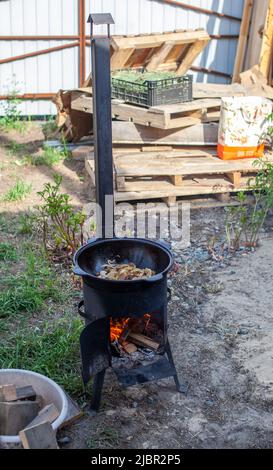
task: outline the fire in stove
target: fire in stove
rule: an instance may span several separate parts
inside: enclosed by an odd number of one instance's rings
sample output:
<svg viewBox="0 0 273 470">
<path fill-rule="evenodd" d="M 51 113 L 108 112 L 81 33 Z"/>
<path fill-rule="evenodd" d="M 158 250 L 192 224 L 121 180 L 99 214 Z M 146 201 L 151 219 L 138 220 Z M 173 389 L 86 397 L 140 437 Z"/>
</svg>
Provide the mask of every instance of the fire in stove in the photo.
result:
<svg viewBox="0 0 273 470">
<path fill-rule="evenodd" d="M 139 318 L 131 318 L 110 319 L 110 336 L 111 346 L 114 353 L 119 356 L 123 356 L 125 354 L 131 354 L 139 350 L 150 350 L 155 352 L 159 352 L 163 344 L 163 333 L 158 323 L 154 320 L 153 315 L 148 313 Z"/>
</svg>

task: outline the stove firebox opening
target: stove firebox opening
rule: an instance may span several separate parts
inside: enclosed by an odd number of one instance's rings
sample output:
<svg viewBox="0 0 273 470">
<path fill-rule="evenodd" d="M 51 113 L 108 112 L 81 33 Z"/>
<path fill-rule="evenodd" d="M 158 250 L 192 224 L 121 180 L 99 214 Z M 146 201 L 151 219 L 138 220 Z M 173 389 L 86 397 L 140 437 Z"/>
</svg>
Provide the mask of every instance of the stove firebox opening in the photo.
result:
<svg viewBox="0 0 273 470">
<path fill-rule="evenodd" d="M 130 356 L 131 361 L 136 360 L 140 360 L 141 356 L 148 356 L 152 357 L 156 355 L 164 352 L 164 330 L 159 311 L 153 313 L 148 313 L 139 318 L 128 317 L 118 318 L 110 318 L 110 340 L 112 355 L 116 357 L 120 357 L 125 358 Z"/>
</svg>

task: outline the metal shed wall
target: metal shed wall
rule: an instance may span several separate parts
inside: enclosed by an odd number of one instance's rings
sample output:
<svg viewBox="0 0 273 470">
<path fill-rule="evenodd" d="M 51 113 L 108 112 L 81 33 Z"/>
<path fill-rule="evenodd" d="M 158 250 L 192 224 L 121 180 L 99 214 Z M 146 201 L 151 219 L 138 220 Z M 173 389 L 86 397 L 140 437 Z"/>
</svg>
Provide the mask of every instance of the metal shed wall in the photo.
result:
<svg viewBox="0 0 273 470">
<path fill-rule="evenodd" d="M 51 35 L 78 35 L 78 0 L 7 0 L 0 2 L 0 61 L 6 58 L 65 44 L 72 43 L 76 40 L 1 40 L 1 36 Z M 168 31 L 176 29 L 186 29 L 205 28 L 211 35 L 239 35 L 240 22 L 207 14 L 192 11 L 155 0 L 85 0 L 85 13 L 86 19 L 90 11 L 97 12 L 111 12 L 116 23 L 112 30 L 113 34 L 135 34 Z M 75 47 L 13 62 L 0 64 L 0 96 L 9 93 L 16 83 L 16 88 L 20 94 L 29 93 L 42 93 L 55 92 L 59 89 L 73 88 L 78 86 L 79 62 L 79 48 Z M 237 43 L 237 39 L 213 39 L 200 57 L 196 60 L 195 65 L 221 71 L 227 74 L 232 74 Z M 242 15 L 244 0 L 183 0 L 187 4 L 216 11 L 238 17 Z M 38 101 L 24 101 L 21 105 L 22 114 L 41 115 L 55 113 L 55 106 L 48 101 L 40 100 Z M 194 71 L 195 80 L 219 83 L 227 83 L 229 78 Z M 90 48 L 86 47 L 86 75 L 90 69 Z"/>
</svg>

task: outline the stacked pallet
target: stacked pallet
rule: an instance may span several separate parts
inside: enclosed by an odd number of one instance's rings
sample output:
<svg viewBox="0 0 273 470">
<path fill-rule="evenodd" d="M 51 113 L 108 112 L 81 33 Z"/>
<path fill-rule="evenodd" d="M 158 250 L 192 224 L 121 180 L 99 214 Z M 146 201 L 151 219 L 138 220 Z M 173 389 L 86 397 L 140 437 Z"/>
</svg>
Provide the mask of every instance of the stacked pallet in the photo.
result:
<svg viewBox="0 0 273 470">
<path fill-rule="evenodd" d="M 226 85 L 193 83 L 193 100 L 189 102 L 156 106 L 146 108 L 115 99 L 112 100 L 114 163 L 114 174 L 116 201 L 122 201 L 163 198 L 173 202 L 178 196 L 189 196 L 209 194 L 219 194 L 246 189 L 247 175 L 255 172 L 252 160 L 233 162 L 223 162 L 216 157 L 216 149 L 221 100 L 222 96 L 244 96 L 253 93 L 241 84 Z M 170 70 L 179 75 L 187 73 L 193 62 L 209 41 L 209 35 L 203 30 L 177 31 L 159 34 L 122 36 L 111 37 L 111 70 L 142 68 L 149 71 Z M 75 141 L 88 134 L 92 137 L 92 120 L 93 106 L 91 77 L 88 77 L 83 88 L 62 92 L 57 95 L 56 99 L 60 122 L 65 123 L 65 135 Z M 95 186 L 93 148 L 87 146 L 86 168 Z"/>
<path fill-rule="evenodd" d="M 162 199 L 169 203 L 175 202 L 178 196 L 190 197 L 200 195 L 231 193 L 248 189 L 249 178 L 254 175 L 257 170 L 253 165 L 254 159 L 248 159 L 229 161 L 219 160 L 213 147 L 206 150 L 194 149 L 161 148 L 161 150 L 147 151 L 147 147 L 134 152 L 126 150 L 114 149 L 114 177 L 116 192 L 116 201 L 127 201 L 147 199 Z M 86 169 L 95 183 L 94 161 L 91 153 L 90 158 L 86 160 Z M 268 160 L 273 163 L 273 155 L 269 155 Z"/>
</svg>

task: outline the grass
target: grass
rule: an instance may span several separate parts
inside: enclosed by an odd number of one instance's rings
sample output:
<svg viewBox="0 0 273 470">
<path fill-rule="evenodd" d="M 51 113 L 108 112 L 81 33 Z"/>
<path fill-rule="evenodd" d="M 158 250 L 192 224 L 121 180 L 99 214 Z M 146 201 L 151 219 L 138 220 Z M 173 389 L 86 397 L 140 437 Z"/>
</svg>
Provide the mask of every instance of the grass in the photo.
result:
<svg viewBox="0 0 273 470">
<path fill-rule="evenodd" d="M 83 393 L 80 370 L 80 356 L 79 337 L 83 327 L 81 320 L 74 316 L 74 303 L 77 292 L 72 286 L 70 278 L 63 269 L 53 267 L 40 246 L 38 238 L 32 227 L 33 215 L 28 213 L 15 217 L 11 224 L 8 213 L 0 216 L 0 222 L 1 236 L 4 241 L 0 245 L 0 368 L 22 368 L 31 370 L 44 374 L 57 382 L 69 393 L 75 398 L 79 398 Z M 11 227 L 14 234 L 20 232 L 20 242 L 16 248 L 9 240 Z"/>
<path fill-rule="evenodd" d="M 10 141 L 8 145 L 8 148 L 11 155 L 15 156 L 20 152 L 24 151 L 26 148 L 26 144 L 20 143 L 18 143 L 14 141 Z"/>
<path fill-rule="evenodd" d="M 18 270 L 16 274 L 12 273 L 4 272 L 4 277 L 2 274 L 0 300 L 0 318 L 4 318 L 24 312 L 30 313 L 42 308 L 46 300 L 60 301 L 64 301 L 64 296 L 63 291 L 60 287 L 56 273 L 51 269 L 47 260 L 40 254 L 34 253 L 28 249 L 21 255 L 21 259 L 23 266 Z"/>
<path fill-rule="evenodd" d="M 69 153 L 65 147 L 62 149 L 54 148 L 56 147 L 45 146 L 42 154 L 37 156 L 33 155 L 26 155 L 24 158 L 24 163 L 37 166 L 43 165 L 48 166 L 50 167 L 59 163 L 65 159 L 69 156 Z"/>
<path fill-rule="evenodd" d="M 25 214 L 20 214 L 19 217 L 19 222 L 17 230 L 17 233 L 23 235 L 30 235 L 33 233 L 34 225 L 36 218 L 34 214 L 31 214 L 27 213 Z"/>
<path fill-rule="evenodd" d="M 4 243 L 0 243 L 0 261 L 16 261 L 18 257 L 17 256 L 17 252 L 14 246 L 7 242 L 8 243 L 2 242 Z"/>
<path fill-rule="evenodd" d="M 86 444 L 87 448 L 93 449 L 102 448 L 100 449 L 111 448 L 116 448 L 119 442 L 119 433 L 117 429 L 110 427 L 104 427 L 100 426 L 100 427 L 96 429 L 96 433 L 90 437 L 86 440 Z"/>
<path fill-rule="evenodd" d="M 2 199 L 5 202 L 14 202 L 23 200 L 31 191 L 32 189 L 32 185 L 28 184 L 21 180 L 17 180 L 14 186 L 9 189 Z"/>
<path fill-rule="evenodd" d="M 68 321 L 67 319 L 62 319 L 51 325 L 47 322 L 43 323 L 41 327 L 37 328 L 19 329 L 15 333 L 11 333 L 5 341 L 0 343 L 0 368 L 19 368 L 28 369 L 45 375 L 56 381 L 60 385 L 69 393 L 76 397 L 83 393 L 80 375 L 79 338 L 82 328 L 82 324 L 79 318 Z"/>
<path fill-rule="evenodd" d="M 56 120 L 51 118 L 42 125 L 42 130 L 46 139 L 48 139 L 54 137 L 56 132 L 58 128 L 56 124 Z"/>
<path fill-rule="evenodd" d="M 23 133 L 26 132 L 27 128 L 27 121 L 19 118 L 12 115 L 7 115 L 0 118 L 0 130 L 6 132 L 10 132 L 11 130 L 15 130 L 19 132 L 19 133 Z"/>
</svg>

